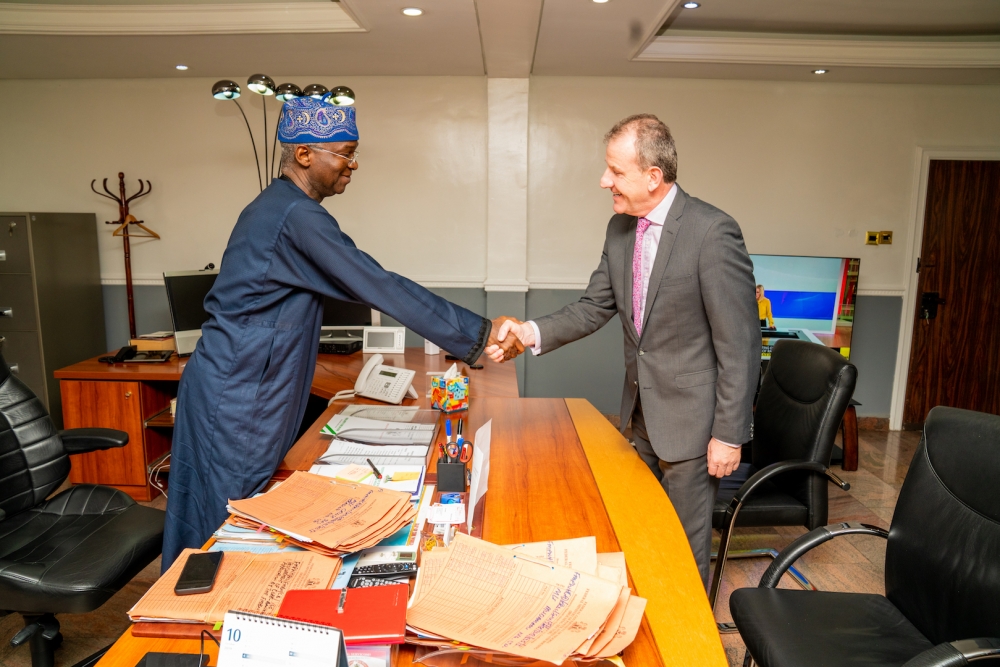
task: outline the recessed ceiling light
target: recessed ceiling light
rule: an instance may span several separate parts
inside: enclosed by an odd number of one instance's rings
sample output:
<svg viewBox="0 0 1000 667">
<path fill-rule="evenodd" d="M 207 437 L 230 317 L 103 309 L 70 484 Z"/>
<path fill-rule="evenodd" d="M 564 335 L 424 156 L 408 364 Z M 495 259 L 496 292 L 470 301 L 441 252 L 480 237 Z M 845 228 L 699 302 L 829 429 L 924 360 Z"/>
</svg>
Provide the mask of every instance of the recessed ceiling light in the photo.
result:
<svg viewBox="0 0 1000 667">
<path fill-rule="evenodd" d="M 608 2 L 608 0 L 592 0 L 596 3 L 601 4 Z"/>
<path fill-rule="evenodd" d="M 402 13 L 407 16 L 418 16 L 422 15 L 423 11 L 421 9 L 414 7 L 407 7 L 402 10 Z"/>
<path fill-rule="evenodd" d="M 180 65 L 176 65 L 176 69 L 181 71 L 188 70 L 188 66 L 179 64 Z"/>
<path fill-rule="evenodd" d="M 813 70 L 814 75 L 815 74 L 820 75 L 828 73 L 828 69 L 824 69 L 820 68 L 822 69 L 817 69 Z"/>
<path fill-rule="evenodd" d="M 700 3 L 691 1 L 693 2 L 685 2 L 683 6 L 684 8 L 689 9 L 693 9 L 697 8 L 701 6 Z"/>
</svg>

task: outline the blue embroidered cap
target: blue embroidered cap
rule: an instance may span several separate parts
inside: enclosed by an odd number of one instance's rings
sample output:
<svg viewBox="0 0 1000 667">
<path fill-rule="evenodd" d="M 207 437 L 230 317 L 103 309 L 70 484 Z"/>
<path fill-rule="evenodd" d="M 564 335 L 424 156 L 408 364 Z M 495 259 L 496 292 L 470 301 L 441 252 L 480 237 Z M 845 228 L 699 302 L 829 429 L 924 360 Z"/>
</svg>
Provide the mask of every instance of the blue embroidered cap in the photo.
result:
<svg viewBox="0 0 1000 667">
<path fill-rule="evenodd" d="M 356 109 L 352 106 L 334 106 L 327 101 L 332 95 L 328 93 L 320 99 L 309 97 L 300 97 L 291 99 L 285 102 L 282 108 L 278 129 L 278 140 L 282 143 L 319 143 L 357 141 L 359 137 L 356 122 Z"/>
</svg>

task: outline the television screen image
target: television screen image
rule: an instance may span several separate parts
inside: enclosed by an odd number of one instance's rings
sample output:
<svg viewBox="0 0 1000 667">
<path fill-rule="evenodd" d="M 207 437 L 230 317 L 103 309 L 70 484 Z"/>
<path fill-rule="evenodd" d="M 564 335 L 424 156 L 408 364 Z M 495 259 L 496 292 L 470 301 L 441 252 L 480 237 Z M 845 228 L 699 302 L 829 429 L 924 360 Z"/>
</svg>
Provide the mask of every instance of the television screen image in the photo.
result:
<svg viewBox="0 0 1000 667">
<path fill-rule="evenodd" d="M 762 359 L 768 359 L 774 344 L 781 339 L 806 340 L 833 348 L 849 359 L 854 320 L 854 312 L 860 260 L 855 258 L 818 257 L 750 254 L 753 262 L 762 337 Z"/>
</svg>

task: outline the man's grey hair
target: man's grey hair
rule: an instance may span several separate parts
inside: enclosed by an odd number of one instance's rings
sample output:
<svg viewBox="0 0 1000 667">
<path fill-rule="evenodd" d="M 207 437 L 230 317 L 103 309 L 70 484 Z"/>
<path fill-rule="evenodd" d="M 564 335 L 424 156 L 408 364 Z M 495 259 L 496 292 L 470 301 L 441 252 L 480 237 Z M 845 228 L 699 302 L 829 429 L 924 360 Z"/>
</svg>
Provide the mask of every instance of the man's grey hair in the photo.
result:
<svg viewBox="0 0 1000 667">
<path fill-rule="evenodd" d="M 631 131 L 635 132 L 635 148 L 639 167 L 643 170 L 656 166 L 663 172 L 664 181 L 670 183 L 675 182 L 677 178 L 677 154 L 674 140 L 668 127 L 653 114 L 637 114 L 621 119 L 605 136 L 605 143 Z"/>
<path fill-rule="evenodd" d="M 321 144 L 315 143 L 307 143 L 303 144 L 297 143 L 281 143 L 281 152 L 279 166 L 279 173 L 283 173 L 284 169 L 294 161 L 294 151 L 297 146 L 306 146 L 312 148 L 319 146 Z"/>
</svg>

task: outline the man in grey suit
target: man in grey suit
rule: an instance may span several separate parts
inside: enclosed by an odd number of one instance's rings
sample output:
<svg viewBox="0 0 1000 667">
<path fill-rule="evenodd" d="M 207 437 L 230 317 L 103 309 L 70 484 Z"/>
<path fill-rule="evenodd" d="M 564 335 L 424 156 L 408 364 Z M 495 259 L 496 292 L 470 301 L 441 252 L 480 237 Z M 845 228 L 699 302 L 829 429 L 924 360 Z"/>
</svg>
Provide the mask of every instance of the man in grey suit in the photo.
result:
<svg viewBox="0 0 1000 667">
<path fill-rule="evenodd" d="M 668 494 L 686 532 L 703 580 L 707 586 L 712 530 L 712 510 L 720 479 L 732 473 L 740 463 L 740 447 L 752 438 L 752 403 L 758 380 L 761 343 L 753 268 L 738 224 L 726 213 L 685 193 L 676 183 L 677 160 L 674 142 L 668 128 L 653 115 L 643 114 L 623 119 L 605 136 L 607 168 L 599 184 L 612 192 L 615 212 L 608 225 L 601 261 L 581 299 L 548 316 L 524 323 L 506 321 L 496 336 L 502 342 L 511 331 L 536 354 L 544 354 L 599 330 L 617 312 L 624 328 L 625 383 L 620 414 L 623 431 L 631 419 L 635 448 Z M 491 345 L 485 352 L 498 362 L 503 351 Z"/>
</svg>

